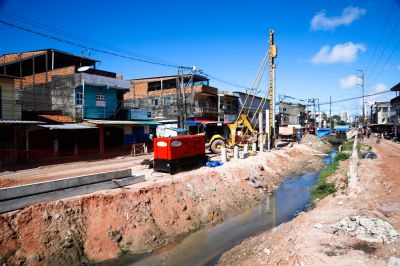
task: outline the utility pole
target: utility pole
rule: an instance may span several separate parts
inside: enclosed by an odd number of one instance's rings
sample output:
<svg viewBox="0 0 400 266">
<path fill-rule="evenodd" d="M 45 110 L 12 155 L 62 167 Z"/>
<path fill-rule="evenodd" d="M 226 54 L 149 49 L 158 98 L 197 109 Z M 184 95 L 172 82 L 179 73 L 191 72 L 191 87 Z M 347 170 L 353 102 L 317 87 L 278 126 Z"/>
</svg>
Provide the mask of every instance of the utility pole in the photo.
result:
<svg viewBox="0 0 400 266">
<path fill-rule="evenodd" d="M 275 143 L 275 67 L 276 67 L 274 62 L 275 58 L 277 55 L 277 48 L 275 44 L 274 43 L 274 31 L 272 28 L 269 32 L 269 41 L 270 61 L 269 82 L 269 93 L 270 97 L 269 112 L 269 118 L 270 122 L 269 124 L 271 129 L 270 132 L 271 137 L 270 137 L 269 141 L 272 145 L 271 146 L 272 148 Z"/>
<path fill-rule="evenodd" d="M 358 78 L 360 79 L 360 83 L 357 85 L 361 86 L 362 92 L 362 123 L 363 129 L 365 126 L 365 96 L 364 79 L 364 72 L 361 68 L 360 70 L 357 70 Z"/>
<path fill-rule="evenodd" d="M 329 114 L 330 118 L 330 128 L 332 129 L 333 128 L 332 121 L 331 106 L 332 108 L 331 94 L 330 97 L 330 110 Z"/>
</svg>

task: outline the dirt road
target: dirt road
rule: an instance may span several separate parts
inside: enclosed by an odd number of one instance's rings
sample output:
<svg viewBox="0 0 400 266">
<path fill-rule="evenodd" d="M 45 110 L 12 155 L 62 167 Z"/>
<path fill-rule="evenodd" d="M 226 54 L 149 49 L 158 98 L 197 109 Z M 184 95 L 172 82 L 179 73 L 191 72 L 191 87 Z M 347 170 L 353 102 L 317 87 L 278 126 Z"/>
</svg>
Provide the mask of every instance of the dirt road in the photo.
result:
<svg viewBox="0 0 400 266">
<path fill-rule="evenodd" d="M 133 172 L 145 169 L 139 163 L 145 159 L 150 159 L 152 155 L 143 155 L 136 157 L 126 156 L 109 159 L 96 160 L 92 161 L 82 161 L 69 163 L 49 165 L 30 169 L 13 172 L 12 171 L 0 173 L 0 187 L 4 187 L 13 186 L 46 181 L 70 177 L 110 171 L 131 168 Z"/>
<path fill-rule="evenodd" d="M 379 144 L 375 144 L 375 139 L 365 140 L 364 143 L 371 146 L 378 155 L 378 160 L 360 159 L 358 170 L 358 183 L 355 191 L 343 190 L 320 201 L 314 210 L 301 214 L 293 220 L 265 233 L 245 241 L 241 244 L 223 255 L 219 263 L 221 265 L 387 265 L 390 257 L 400 257 L 400 240 L 393 244 L 387 243 L 373 243 L 361 240 L 338 231 L 331 227 L 345 217 L 359 215 L 367 217 L 377 217 L 392 224 L 395 230 L 400 231 L 400 145 L 384 140 Z M 337 179 L 347 180 L 347 169 L 343 169 L 333 177 Z M 345 162 L 343 166 L 348 167 Z"/>
</svg>

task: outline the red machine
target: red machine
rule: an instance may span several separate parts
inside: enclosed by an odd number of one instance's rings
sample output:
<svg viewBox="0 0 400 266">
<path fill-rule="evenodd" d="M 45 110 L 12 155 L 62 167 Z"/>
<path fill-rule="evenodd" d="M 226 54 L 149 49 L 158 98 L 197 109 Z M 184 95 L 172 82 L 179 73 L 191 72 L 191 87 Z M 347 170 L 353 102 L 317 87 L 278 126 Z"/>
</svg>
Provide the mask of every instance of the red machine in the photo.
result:
<svg viewBox="0 0 400 266">
<path fill-rule="evenodd" d="M 179 170 L 187 170 L 203 166 L 207 160 L 205 154 L 205 135 L 186 135 L 184 136 L 180 136 L 168 138 L 158 138 L 154 139 L 154 167 L 155 171 L 164 172 L 168 172 L 172 174 L 176 173 Z"/>
</svg>

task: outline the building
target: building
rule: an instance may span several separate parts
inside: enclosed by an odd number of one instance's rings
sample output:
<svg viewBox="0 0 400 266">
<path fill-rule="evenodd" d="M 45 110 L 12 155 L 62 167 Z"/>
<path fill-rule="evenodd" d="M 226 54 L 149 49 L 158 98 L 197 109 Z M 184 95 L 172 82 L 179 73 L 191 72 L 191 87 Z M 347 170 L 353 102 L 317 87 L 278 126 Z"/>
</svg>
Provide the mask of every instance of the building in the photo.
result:
<svg viewBox="0 0 400 266">
<path fill-rule="evenodd" d="M 391 99 L 390 103 L 393 109 L 393 111 L 391 114 L 391 121 L 393 124 L 393 132 L 395 136 L 397 136 L 398 139 L 400 139 L 400 83 L 399 83 L 390 89 L 395 92 L 395 98 Z"/>
<path fill-rule="evenodd" d="M 130 117 L 131 113 L 129 109 L 123 108 L 123 95 L 130 90 L 131 81 L 122 80 L 122 76 L 113 72 L 97 69 L 98 60 L 72 54 L 55 49 L 45 49 L 40 50 L 0 55 L 0 74 L 4 84 L 4 77 L 14 76 L 14 91 L 10 93 L 10 85 L 3 86 L 9 100 L 16 101 L 13 111 L 6 114 L 13 114 L 15 118 L 39 123 L 20 126 L 25 129 L 17 134 L 14 146 L 26 153 L 39 154 L 43 157 L 50 156 L 71 156 L 82 154 L 130 149 L 132 144 L 145 142 L 152 126 L 158 125 L 147 118 L 135 120 L 135 115 Z M 12 110 L 8 106 L 6 110 Z"/>
<path fill-rule="evenodd" d="M 235 93 L 228 91 L 222 91 L 218 93 L 218 95 L 220 104 L 219 113 L 220 116 L 218 120 L 223 121 L 226 123 L 231 123 L 236 121 L 239 110 L 239 95 Z"/>
<path fill-rule="evenodd" d="M 375 103 L 371 105 L 370 118 L 370 126 L 373 132 L 382 132 L 386 131 L 391 132 L 392 130 L 392 126 L 393 124 L 391 120 L 391 117 L 395 115 L 395 108 L 391 106 L 391 102 L 375 102 Z"/>
<path fill-rule="evenodd" d="M 340 113 L 340 117 L 341 121 L 343 121 L 347 123 L 348 121 L 348 116 L 347 112 L 343 111 L 341 112 Z"/>
<path fill-rule="evenodd" d="M 21 120 L 21 109 L 20 96 L 15 89 L 15 84 L 18 80 L 18 78 L 10 76 L 2 75 L 0 73 L 0 119 L 7 120 Z"/>
<path fill-rule="evenodd" d="M 233 93 L 238 96 L 238 114 L 243 109 L 242 113 L 247 114 L 250 121 L 256 119 L 257 119 L 259 112 L 261 111 L 265 117 L 265 111 L 270 109 L 269 108 L 269 99 L 264 99 L 261 97 L 254 95 L 250 94 L 246 101 L 247 94 L 242 92 L 237 91 Z"/>
<path fill-rule="evenodd" d="M 20 96 L 21 108 L 23 115 L 28 112 L 35 111 L 48 111 L 61 110 L 64 115 L 80 120 L 87 118 L 96 119 L 112 119 L 117 117 L 123 97 L 123 94 L 129 90 L 131 82 L 122 80 L 121 76 L 117 77 L 116 73 L 96 69 L 97 60 L 75 55 L 54 49 L 44 49 L 35 51 L 7 54 L 0 57 L 0 72 L 4 75 L 12 75 L 20 78 L 16 85 L 16 94 Z M 81 73 L 77 70 L 82 66 L 88 66 L 87 70 Z"/>
<path fill-rule="evenodd" d="M 283 102 L 279 102 L 279 115 L 280 119 L 279 121 L 281 126 L 294 125 L 299 125 L 304 128 L 306 121 L 307 117 L 306 106 L 298 103 Z"/>
<path fill-rule="evenodd" d="M 196 74 L 186 74 L 181 76 L 175 75 L 144 78 L 135 79 L 131 80 L 131 89 L 129 93 L 125 94 L 124 99 L 124 108 L 143 108 L 148 109 L 153 119 L 157 120 L 176 120 L 194 118 L 192 119 L 213 120 L 217 120 L 218 116 L 218 89 L 209 85 L 209 79 L 203 76 Z"/>
</svg>

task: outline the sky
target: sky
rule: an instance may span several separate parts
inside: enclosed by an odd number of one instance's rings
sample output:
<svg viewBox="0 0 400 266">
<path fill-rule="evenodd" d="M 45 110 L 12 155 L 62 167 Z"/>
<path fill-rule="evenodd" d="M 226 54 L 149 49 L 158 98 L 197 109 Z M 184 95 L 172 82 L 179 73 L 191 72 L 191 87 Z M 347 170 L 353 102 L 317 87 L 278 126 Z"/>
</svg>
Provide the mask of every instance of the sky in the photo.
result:
<svg viewBox="0 0 400 266">
<path fill-rule="evenodd" d="M 219 79 L 211 79 L 209 84 L 222 90 L 243 91 L 243 89 L 218 81 L 223 80 L 250 88 L 261 62 L 268 49 L 268 30 L 274 29 L 278 55 L 276 59 L 276 95 L 288 95 L 296 100 L 318 98 L 321 110 L 329 113 L 329 96 L 333 101 L 362 95 L 357 74 L 360 69 L 364 70 L 365 80 L 365 95 L 388 90 L 400 81 L 400 0 L 374 0 L 352 1 L 339 0 L 279 1 L 256 0 L 240 1 L 187 1 L 169 0 L 149 1 L 127 0 L 117 1 L 61 0 L 57 1 L 41 0 L 0 0 L 0 20 L 32 29 L 84 45 L 107 50 L 120 49 L 128 51 L 131 56 L 185 66 L 193 66 Z M 0 23 L 0 54 L 19 52 L 47 48 L 53 48 L 92 57 L 101 61 L 97 68 L 122 74 L 125 79 L 174 74 L 178 73 L 176 68 L 151 64 L 105 54 L 91 50 L 87 51 L 82 48 L 32 34 Z M 346 111 L 350 114 L 361 112 L 362 99 L 333 104 L 332 112 Z M 368 107 L 375 100 L 386 100 L 394 97 L 394 93 L 388 93 L 365 99 Z M 260 96 L 268 88 L 266 79 L 260 84 Z"/>
</svg>

